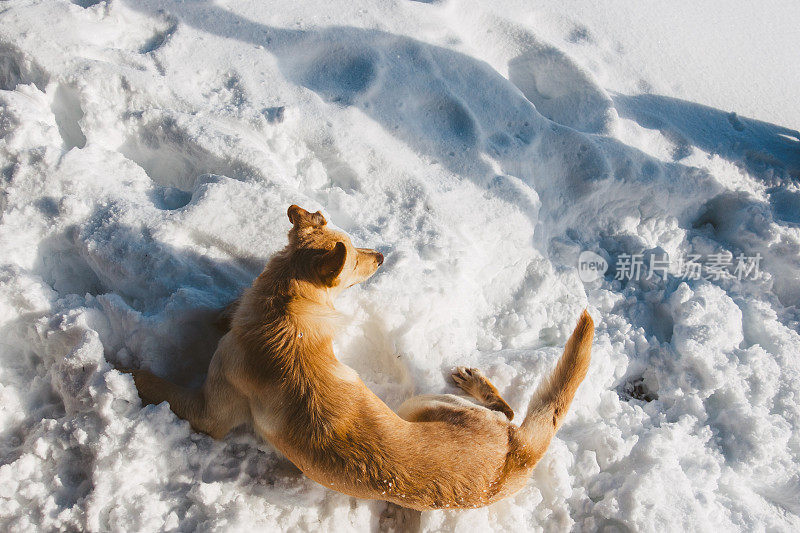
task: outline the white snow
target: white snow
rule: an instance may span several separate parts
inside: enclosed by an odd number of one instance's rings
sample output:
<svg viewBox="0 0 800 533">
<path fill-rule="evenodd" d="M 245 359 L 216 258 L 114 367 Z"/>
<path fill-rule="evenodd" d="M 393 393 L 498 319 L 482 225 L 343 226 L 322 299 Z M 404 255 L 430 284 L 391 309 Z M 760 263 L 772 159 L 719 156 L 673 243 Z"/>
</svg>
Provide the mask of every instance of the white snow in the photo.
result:
<svg viewBox="0 0 800 533">
<path fill-rule="evenodd" d="M 486 371 L 518 414 L 558 355 L 582 308 L 587 307 L 597 323 L 592 367 L 560 432 L 523 491 L 489 508 L 407 516 L 420 531 L 636 530 L 659 531 L 797 530 L 800 525 L 800 159 L 796 2 L 648 3 L 627 2 L 444 2 L 74 1 L 18 0 L 0 6 L 0 530 L 372 531 L 389 527 L 384 503 L 356 500 L 314 484 L 244 427 L 220 442 L 194 432 L 165 405 L 142 407 L 131 379 L 114 368 L 142 366 L 187 385 L 199 384 L 218 337 L 210 321 L 286 242 L 288 204 L 321 210 L 358 243 L 383 251 L 387 262 L 372 280 L 347 292 L 337 305 L 350 318 L 336 351 L 393 408 L 415 393 L 454 392 L 446 377 L 454 365 L 475 365 Z M 675 275 L 615 281 L 615 266 L 625 254 L 666 255 L 675 260 L 692 254 L 761 255 L 760 278 L 691 279 Z M 604 277 L 585 284 L 578 277 L 577 257 L 588 249 L 612 265 Z"/>
</svg>

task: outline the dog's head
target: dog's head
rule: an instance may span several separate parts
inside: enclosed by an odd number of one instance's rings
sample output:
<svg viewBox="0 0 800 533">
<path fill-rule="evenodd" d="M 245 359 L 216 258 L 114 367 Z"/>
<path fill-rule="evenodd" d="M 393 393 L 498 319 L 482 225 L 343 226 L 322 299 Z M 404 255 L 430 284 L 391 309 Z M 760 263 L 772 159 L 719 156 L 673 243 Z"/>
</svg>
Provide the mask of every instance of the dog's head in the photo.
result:
<svg viewBox="0 0 800 533">
<path fill-rule="evenodd" d="M 335 288 L 339 291 L 368 279 L 384 261 L 383 255 L 375 250 L 354 247 L 346 233 L 329 228 L 326 220 L 320 212 L 311 213 L 293 204 L 286 212 L 294 227 L 289 232 L 289 248 L 294 264 L 305 280 L 327 289 Z"/>
</svg>

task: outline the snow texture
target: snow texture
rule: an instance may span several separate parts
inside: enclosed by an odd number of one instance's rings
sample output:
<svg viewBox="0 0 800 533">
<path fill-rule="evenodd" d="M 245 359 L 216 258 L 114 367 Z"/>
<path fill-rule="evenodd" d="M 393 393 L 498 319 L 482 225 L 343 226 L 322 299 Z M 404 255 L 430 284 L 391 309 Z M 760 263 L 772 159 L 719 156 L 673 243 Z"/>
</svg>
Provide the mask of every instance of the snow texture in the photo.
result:
<svg viewBox="0 0 800 533">
<path fill-rule="evenodd" d="M 796 531 L 800 526 L 800 153 L 796 4 L 728 2 L 722 8 L 682 1 L 645 9 L 618 1 L 605 3 L 511 2 L 496 6 L 468 0 L 324 3 L 178 0 L 18 1 L 0 5 L 0 529 L 118 531 L 364 531 L 408 527 L 422 531 Z M 286 207 L 292 203 L 319 210 L 362 245 L 383 251 L 386 263 L 372 280 L 345 293 L 337 304 L 350 321 L 336 343 L 337 353 L 392 408 L 416 393 L 455 392 L 446 377 L 456 364 L 481 367 L 519 413 L 557 357 L 581 310 L 587 306 L 597 324 L 592 366 L 564 424 L 525 490 L 486 509 L 406 513 L 332 492 L 312 482 L 245 427 L 219 442 L 193 432 L 164 405 L 142 407 L 131 379 L 114 368 L 143 366 L 183 384 L 198 385 L 219 337 L 211 324 L 215 311 L 236 297 L 287 239 Z M 617 279 L 615 265 L 625 255 L 761 254 L 761 277 L 690 280 L 677 275 Z M 576 268 L 578 255 L 588 249 L 613 266 L 600 279 L 583 284 Z"/>
</svg>

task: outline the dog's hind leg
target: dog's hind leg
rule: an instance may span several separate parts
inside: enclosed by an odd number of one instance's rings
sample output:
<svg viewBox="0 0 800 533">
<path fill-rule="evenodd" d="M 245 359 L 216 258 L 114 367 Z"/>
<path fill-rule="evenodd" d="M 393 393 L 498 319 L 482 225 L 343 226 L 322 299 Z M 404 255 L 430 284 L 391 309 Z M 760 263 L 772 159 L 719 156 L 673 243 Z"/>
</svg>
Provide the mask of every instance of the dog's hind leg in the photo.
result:
<svg viewBox="0 0 800 533">
<path fill-rule="evenodd" d="M 492 410 L 502 412 L 511 421 L 515 414 L 508 404 L 501 396 L 497 389 L 480 370 L 475 368 L 459 367 L 452 373 L 452 377 L 457 386 L 473 397 L 484 406 Z"/>
<path fill-rule="evenodd" d="M 403 402 L 397 410 L 397 415 L 406 420 L 411 422 L 425 420 L 429 419 L 432 412 L 437 411 L 463 410 L 468 409 L 484 409 L 484 408 L 465 398 L 450 394 L 424 394 L 409 398 Z"/>
<path fill-rule="evenodd" d="M 147 403 L 157 404 L 164 401 L 168 402 L 172 411 L 178 416 L 188 421 L 194 430 L 206 433 L 215 438 L 222 438 L 233 428 L 249 420 L 249 406 L 245 398 L 220 376 L 210 376 L 201 389 L 190 389 L 176 385 L 145 370 L 136 370 L 132 372 L 140 397 Z"/>
<path fill-rule="evenodd" d="M 492 410 L 469 399 L 451 394 L 426 394 L 408 398 L 397 410 L 398 416 L 410 422 L 422 422 L 441 421 L 463 426 L 466 420 L 481 424 L 486 418 L 507 420 L 506 416 L 498 411 Z"/>
</svg>

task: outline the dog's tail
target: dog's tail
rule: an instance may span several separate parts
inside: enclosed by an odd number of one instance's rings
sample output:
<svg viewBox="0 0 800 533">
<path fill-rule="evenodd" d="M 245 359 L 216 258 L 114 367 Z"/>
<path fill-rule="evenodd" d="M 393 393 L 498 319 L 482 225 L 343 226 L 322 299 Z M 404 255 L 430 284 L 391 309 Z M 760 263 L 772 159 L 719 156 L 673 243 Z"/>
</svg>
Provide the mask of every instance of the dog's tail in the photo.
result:
<svg viewBox="0 0 800 533">
<path fill-rule="evenodd" d="M 588 312 L 584 310 L 573 333 L 567 342 L 564 352 L 552 373 L 540 383 L 530 402 L 526 416 L 520 427 L 529 435 L 531 441 L 540 441 L 546 447 L 552 437 L 559 427 L 570 405 L 577 390 L 587 373 L 591 357 L 591 349 L 594 332 L 594 324 Z"/>
</svg>

